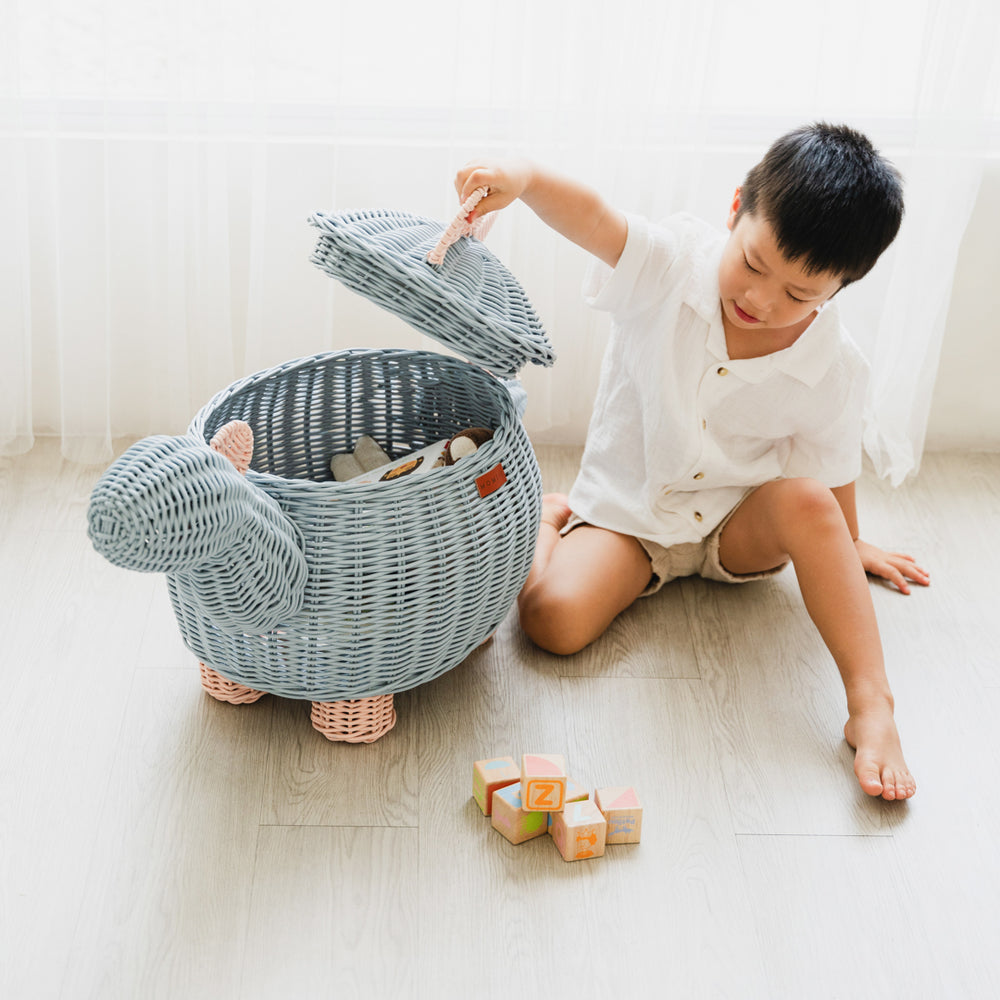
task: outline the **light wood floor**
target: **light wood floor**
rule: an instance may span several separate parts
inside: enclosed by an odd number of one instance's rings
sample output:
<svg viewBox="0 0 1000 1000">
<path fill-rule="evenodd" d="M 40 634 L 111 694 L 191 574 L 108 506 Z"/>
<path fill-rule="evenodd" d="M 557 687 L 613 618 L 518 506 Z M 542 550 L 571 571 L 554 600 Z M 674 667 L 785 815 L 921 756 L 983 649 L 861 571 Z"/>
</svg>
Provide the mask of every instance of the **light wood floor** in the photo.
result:
<svg viewBox="0 0 1000 1000">
<path fill-rule="evenodd" d="M 915 554 L 932 571 L 933 586 L 906 598 L 873 583 L 904 742 L 920 791 L 910 804 L 872 802 L 857 790 L 841 730 L 846 705 L 836 671 L 805 616 L 792 573 L 748 588 L 685 580 L 631 609 L 590 650 L 563 660 L 532 648 L 510 617 L 492 643 L 438 681 L 397 697 L 399 724 L 373 746 L 330 745 L 309 726 L 307 705 L 270 698 L 243 708 L 217 703 L 202 693 L 192 657 L 179 642 L 162 579 L 117 570 L 93 554 L 84 532 L 87 497 L 98 472 L 64 464 L 50 441 L 22 458 L 0 461 L 0 615 L 5 639 L 0 667 L 0 995 L 7 1000 L 299 998 L 633 997 L 638 998 L 992 998 L 1000 995 L 1000 810 L 994 782 L 1000 719 L 998 543 L 1000 539 L 1000 455 L 929 455 L 919 479 L 896 491 L 868 478 L 860 490 L 864 537 Z M 546 837 L 514 848 L 493 831 L 470 798 L 473 760 L 534 750 L 566 753 L 571 775 L 586 785 L 633 783 L 646 803 L 641 845 L 611 848 L 602 860 L 566 864 Z M 577 452 L 540 449 L 547 490 L 568 486 Z"/>
</svg>

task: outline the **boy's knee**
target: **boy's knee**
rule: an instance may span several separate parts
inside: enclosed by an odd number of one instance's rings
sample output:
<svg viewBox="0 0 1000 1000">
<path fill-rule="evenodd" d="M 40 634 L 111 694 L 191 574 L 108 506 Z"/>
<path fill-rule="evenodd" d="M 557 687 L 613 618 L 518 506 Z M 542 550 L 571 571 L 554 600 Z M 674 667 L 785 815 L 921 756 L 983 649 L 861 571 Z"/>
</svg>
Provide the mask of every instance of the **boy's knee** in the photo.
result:
<svg viewBox="0 0 1000 1000">
<path fill-rule="evenodd" d="M 778 515 L 783 524 L 813 529 L 832 528 L 839 531 L 846 526 L 841 508 L 831 489 L 817 480 L 803 477 L 779 481 Z"/>
<path fill-rule="evenodd" d="M 522 629 L 533 642 L 546 651 L 560 655 L 570 655 L 580 651 L 593 640 L 586 627 L 586 618 L 571 593 L 541 585 L 537 585 L 521 595 L 518 600 L 519 618 Z"/>
</svg>

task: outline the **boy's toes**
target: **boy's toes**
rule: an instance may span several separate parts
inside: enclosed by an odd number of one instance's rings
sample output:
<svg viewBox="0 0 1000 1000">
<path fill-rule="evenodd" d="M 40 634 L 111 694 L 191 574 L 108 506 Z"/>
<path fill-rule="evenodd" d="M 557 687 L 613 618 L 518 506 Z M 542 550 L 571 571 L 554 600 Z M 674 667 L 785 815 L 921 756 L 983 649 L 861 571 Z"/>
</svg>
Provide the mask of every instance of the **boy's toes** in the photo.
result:
<svg viewBox="0 0 1000 1000">
<path fill-rule="evenodd" d="M 900 800 L 910 798 L 916 793 L 916 782 L 907 770 L 893 775 L 886 783 L 886 792 L 882 793 L 884 798 L 895 800 Z"/>
<path fill-rule="evenodd" d="M 870 796 L 882 798 L 887 801 L 903 800 L 914 796 L 916 789 L 916 782 L 908 771 L 896 772 L 889 769 L 882 773 L 875 763 L 860 763 L 856 769 L 857 776 L 863 790 Z"/>
<path fill-rule="evenodd" d="M 875 797 L 884 795 L 888 790 L 881 780 L 879 769 L 874 763 L 866 764 L 858 762 L 855 769 L 858 780 L 863 790 L 869 795 Z"/>
</svg>

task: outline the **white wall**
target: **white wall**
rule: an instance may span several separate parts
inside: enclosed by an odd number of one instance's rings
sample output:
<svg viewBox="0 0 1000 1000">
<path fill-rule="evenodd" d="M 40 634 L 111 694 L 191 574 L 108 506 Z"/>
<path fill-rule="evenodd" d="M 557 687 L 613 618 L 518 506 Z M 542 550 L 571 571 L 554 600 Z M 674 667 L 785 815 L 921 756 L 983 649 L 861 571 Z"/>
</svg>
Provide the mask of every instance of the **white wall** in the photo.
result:
<svg viewBox="0 0 1000 1000">
<path fill-rule="evenodd" d="M 1000 451 L 1000 161 L 993 161 L 986 174 L 960 253 L 928 428 L 927 446 L 929 450 L 962 449 Z"/>
</svg>

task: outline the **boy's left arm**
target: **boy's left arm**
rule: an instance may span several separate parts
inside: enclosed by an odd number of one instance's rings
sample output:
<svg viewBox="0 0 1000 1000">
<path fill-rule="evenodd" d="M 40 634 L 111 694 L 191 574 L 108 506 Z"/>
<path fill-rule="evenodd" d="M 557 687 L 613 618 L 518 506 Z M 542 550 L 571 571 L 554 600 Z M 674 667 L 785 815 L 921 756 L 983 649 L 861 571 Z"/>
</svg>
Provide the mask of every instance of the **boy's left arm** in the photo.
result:
<svg viewBox="0 0 1000 1000">
<path fill-rule="evenodd" d="M 832 489 L 843 513 L 863 566 L 866 572 L 885 579 L 892 583 L 904 594 L 910 594 L 910 588 L 907 581 L 923 586 L 929 585 L 929 573 L 917 565 L 910 555 L 888 552 L 859 539 L 855 483 L 850 484 Z"/>
</svg>

